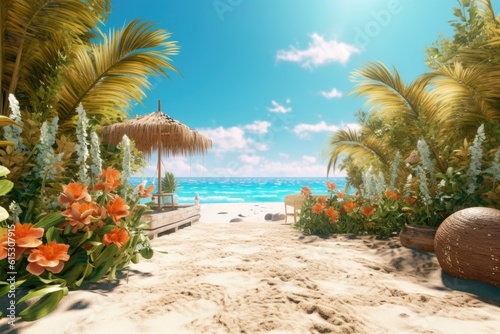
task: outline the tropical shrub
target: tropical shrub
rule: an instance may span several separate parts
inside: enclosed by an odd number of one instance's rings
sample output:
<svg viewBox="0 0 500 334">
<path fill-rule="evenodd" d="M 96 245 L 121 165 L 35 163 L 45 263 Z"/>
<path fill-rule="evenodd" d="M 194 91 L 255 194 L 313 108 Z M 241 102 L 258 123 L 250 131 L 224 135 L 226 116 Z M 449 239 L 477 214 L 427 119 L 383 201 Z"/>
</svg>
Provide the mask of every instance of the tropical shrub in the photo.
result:
<svg viewBox="0 0 500 334">
<path fill-rule="evenodd" d="M 177 184 L 176 179 L 173 173 L 166 171 L 164 176 L 161 181 L 162 187 L 162 191 L 168 193 L 174 193 L 177 188 Z"/>
<path fill-rule="evenodd" d="M 463 147 L 452 152 L 449 159 L 444 162 L 448 167 L 445 173 L 440 172 L 424 140 L 419 140 L 413 156 L 417 159 L 401 162 L 397 153 L 391 168 L 391 177 L 387 185 L 383 173 L 376 173 L 371 169 L 366 170 L 360 169 L 360 177 L 362 181 L 359 191 L 354 195 L 347 195 L 341 192 L 335 192 L 331 183 L 327 183 L 330 195 L 327 199 L 312 196 L 306 187 L 302 191 L 307 197 L 295 227 L 308 234 L 328 234 L 341 233 L 372 234 L 382 238 L 398 232 L 404 224 L 438 227 L 449 215 L 464 208 L 482 206 L 500 209 L 500 148 L 486 149 L 489 145 L 485 135 L 483 126 L 479 126 L 471 145 L 465 138 Z M 406 175 L 406 180 L 402 183 L 396 180 L 402 175 Z"/>
<path fill-rule="evenodd" d="M 80 288 L 84 282 L 96 282 L 105 276 L 109 279 L 116 279 L 116 272 L 127 267 L 130 262 L 137 263 L 140 257 L 151 258 L 153 254 L 148 237 L 144 231 L 145 225 L 141 218 L 145 208 L 138 205 L 140 198 L 149 196 L 150 188 L 146 190 L 140 186 L 136 190 L 135 199 L 127 204 L 117 193 L 121 190 L 120 171 L 108 167 L 99 175 L 98 182 L 91 188 L 86 184 L 74 182 L 62 186 L 62 191 L 58 197 L 59 209 L 39 215 L 33 222 L 20 222 L 15 209 L 10 223 L 3 222 L 0 228 L 0 297 L 10 292 L 9 274 L 15 274 L 15 289 L 30 289 L 26 295 L 16 300 L 17 309 L 22 309 L 18 315 L 28 321 L 35 320 L 51 312 L 63 297 L 68 294 L 69 288 Z M 35 303 L 26 304 L 33 299 L 37 299 Z"/>
<path fill-rule="evenodd" d="M 300 212 L 298 221 L 294 224 L 294 228 L 298 229 L 307 234 L 329 235 L 334 234 L 344 234 L 348 233 L 377 235 L 379 237 L 386 237 L 401 229 L 403 222 L 401 217 L 403 213 L 395 193 L 391 191 L 387 191 L 379 197 L 373 200 L 364 198 L 358 194 L 350 195 L 345 192 L 339 191 L 335 191 L 336 186 L 335 183 L 327 182 L 326 184 L 329 193 L 328 197 L 315 196 L 310 193 L 309 187 L 303 187 L 301 193 L 307 197 Z"/>
</svg>

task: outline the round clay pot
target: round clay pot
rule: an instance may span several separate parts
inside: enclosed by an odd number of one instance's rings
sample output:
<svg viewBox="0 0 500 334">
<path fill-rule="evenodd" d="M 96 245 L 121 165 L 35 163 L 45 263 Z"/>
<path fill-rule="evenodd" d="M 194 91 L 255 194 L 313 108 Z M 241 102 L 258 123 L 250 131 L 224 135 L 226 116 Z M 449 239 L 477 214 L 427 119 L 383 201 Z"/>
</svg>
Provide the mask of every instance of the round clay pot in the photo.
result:
<svg viewBox="0 0 500 334">
<path fill-rule="evenodd" d="M 477 280 L 492 284 L 496 286 L 500 286 L 500 211 L 492 208 L 476 207 L 461 210 L 456 212 L 445 219 L 438 229 L 434 243 L 435 253 L 436 257 L 444 272 L 452 276 L 464 279 Z"/>
<path fill-rule="evenodd" d="M 402 229 L 399 235 L 401 244 L 406 247 L 410 248 L 414 248 L 422 250 L 429 252 L 434 252 L 434 239 L 437 229 L 436 227 L 422 226 L 414 226 L 405 224 Z"/>
</svg>

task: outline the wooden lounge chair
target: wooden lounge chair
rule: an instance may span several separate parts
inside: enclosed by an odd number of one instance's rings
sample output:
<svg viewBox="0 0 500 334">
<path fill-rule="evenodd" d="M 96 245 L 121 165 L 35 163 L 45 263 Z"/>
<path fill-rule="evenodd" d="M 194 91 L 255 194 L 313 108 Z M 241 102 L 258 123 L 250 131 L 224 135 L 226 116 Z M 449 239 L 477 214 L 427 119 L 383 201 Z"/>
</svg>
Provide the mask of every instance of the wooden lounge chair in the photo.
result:
<svg viewBox="0 0 500 334">
<path fill-rule="evenodd" d="M 294 219 L 295 224 L 297 220 L 297 215 L 300 211 L 303 205 L 306 198 L 306 196 L 305 195 L 297 194 L 288 194 L 290 195 L 286 195 L 284 200 L 285 206 L 285 223 L 287 223 L 288 217 L 293 215 Z M 293 212 L 288 212 L 288 207 L 292 207 L 293 208 Z"/>
</svg>

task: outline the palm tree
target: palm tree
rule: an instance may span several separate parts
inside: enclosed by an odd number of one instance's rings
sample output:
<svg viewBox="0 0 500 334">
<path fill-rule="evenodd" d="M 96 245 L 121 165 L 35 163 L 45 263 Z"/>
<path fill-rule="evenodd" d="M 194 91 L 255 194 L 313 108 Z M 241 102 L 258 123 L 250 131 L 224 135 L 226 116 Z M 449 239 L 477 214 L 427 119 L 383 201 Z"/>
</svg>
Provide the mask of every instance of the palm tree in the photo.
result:
<svg viewBox="0 0 500 334">
<path fill-rule="evenodd" d="M 8 94 L 13 93 L 20 102 L 21 108 L 36 116 L 40 122 L 58 114 L 60 121 L 60 129 L 64 132 L 72 129 L 76 107 L 81 103 L 90 117 L 94 117 L 99 122 L 108 123 L 125 118 L 127 109 L 133 101 L 140 101 L 145 95 L 144 90 L 150 87 L 149 77 L 156 75 L 167 76 L 167 69 L 177 72 L 171 64 L 169 56 L 177 54 L 178 48 L 176 42 L 170 40 L 170 34 L 162 29 L 155 29 L 153 24 L 134 21 L 120 29 L 110 31 L 109 35 L 102 34 L 98 25 L 104 22 L 111 7 L 110 0 L 97 1 L 81 0 L 3 0 L 1 4 L 0 29 L 0 69 L 2 73 L 0 80 L 0 110 L 3 115 L 9 115 Z M 100 38 L 103 42 L 92 42 Z"/>
<path fill-rule="evenodd" d="M 357 98 L 365 98 L 364 111 L 359 119 L 361 127 L 360 132 L 356 133 L 351 130 L 340 130 L 333 134 L 329 144 L 330 160 L 328 168 L 334 167 L 341 154 L 351 156 L 352 163 L 356 163 L 367 168 L 371 165 L 378 169 L 384 171 L 398 150 L 404 157 L 414 150 L 419 139 L 424 139 L 430 147 L 439 165 L 440 171 L 445 171 L 446 167 L 442 162 L 440 158 L 437 139 L 440 130 L 432 125 L 436 114 L 434 110 L 434 103 L 427 90 L 427 85 L 432 78 L 426 75 L 420 76 L 409 85 L 404 84 L 397 70 L 391 71 L 382 63 L 369 63 L 363 68 L 353 73 L 352 78 L 358 85 L 348 94 L 353 94 Z"/>
<path fill-rule="evenodd" d="M 0 110 L 2 115 L 9 114 L 7 94 L 15 94 L 19 100 L 29 101 L 37 87 L 32 86 L 34 77 L 41 81 L 57 66 L 57 62 L 61 57 L 57 54 L 68 55 L 75 48 L 88 44 L 91 38 L 95 36 L 92 30 L 96 28 L 97 23 L 105 18 L 111 5 L 109 0 L 93 2 L 92 6 L 86 1 L 42 0 L 6 0 L 1 2 L 0 31 L 0 68 L 1 72 L 0 85 L 2 91 L 0 95 Z"/>
</svg>

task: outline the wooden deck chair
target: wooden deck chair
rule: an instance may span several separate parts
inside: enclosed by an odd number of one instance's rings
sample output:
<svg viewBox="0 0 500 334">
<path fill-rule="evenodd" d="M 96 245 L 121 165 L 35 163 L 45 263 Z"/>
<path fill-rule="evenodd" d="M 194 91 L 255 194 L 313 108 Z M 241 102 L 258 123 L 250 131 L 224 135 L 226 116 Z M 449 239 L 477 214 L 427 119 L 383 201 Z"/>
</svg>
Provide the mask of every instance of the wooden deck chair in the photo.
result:
<svg viewBox="0 0 500 334">
<path fill-rule="evenodd" d="M 306 198 L 306 196 L 305 195 L 297 194 L 288 194 L 290 195 L 286 195 L 284 200 L 285 206 L 285 223 L 287 223 L 288 217 L 293 215 L 294 219 L 295 224 L 297 220 L 297 215 L 300 211 L 303 205 Z M 292 207 L 293 208 L 293 212 L 288 212 L 288 207 Z"/>
</svg>

